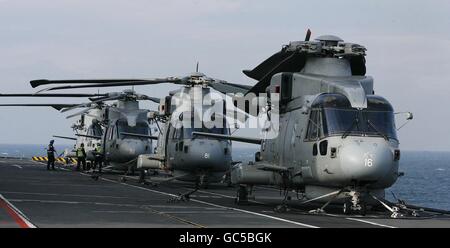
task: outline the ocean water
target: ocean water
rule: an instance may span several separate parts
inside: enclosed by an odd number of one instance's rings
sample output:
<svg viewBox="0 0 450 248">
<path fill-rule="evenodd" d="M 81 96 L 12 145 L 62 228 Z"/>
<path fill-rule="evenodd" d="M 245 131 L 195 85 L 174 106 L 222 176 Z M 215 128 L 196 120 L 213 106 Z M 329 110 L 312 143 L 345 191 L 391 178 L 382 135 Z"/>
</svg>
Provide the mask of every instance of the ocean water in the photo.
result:
<svg viewBox="0 0 450 248">
<path fill-rule="evenodd" d="M 34 156 L 45 156 L 47 155 L 47 151 L 46 151 L 48 144 L 29 144 L 25 145 L 17 144 L 0 144 L 0 157 L 7 157 L 30 158 Z M 60 145 L 56 142 L 55 142 L 54 146 L 59 155 L 60 154 L 65 151 L 64 150 L 64 149 L 73 147 L 73 145 Z"/>
<path fill-rule="evenodd" d="M 402 151 L 400 163 L 400 171 L 404 172 L 405 176 L 399 178 L 395 185 L 386 191 L 388 199 L 393 200 L 392 192 L 399 198 L 410 204 L 442 209 L 450 210 L 450 152 L 436 152 L 414 151 Z M 46 145 L 10 145 L 0 144 L 0 157 L 18 157 L 29 158 L 33 156 L 46 156 Z M 253 161 L 256 149 L 250 148 L 241 148 L 233 147 L 233 160 L 238 161 Z M 70 148 L 72 145 L 59 145 L 55 142 L 55 147 L 59 154 L 63 152 L 65 148 Z"/>
</svg>

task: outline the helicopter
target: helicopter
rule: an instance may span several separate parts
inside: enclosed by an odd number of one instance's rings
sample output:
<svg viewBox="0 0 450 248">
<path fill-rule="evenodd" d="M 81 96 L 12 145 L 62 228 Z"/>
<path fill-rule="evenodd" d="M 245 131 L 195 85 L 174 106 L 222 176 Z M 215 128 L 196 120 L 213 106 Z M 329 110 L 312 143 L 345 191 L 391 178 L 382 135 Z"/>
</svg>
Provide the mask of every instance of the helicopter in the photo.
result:
<svg viewBox="0 0 450 248">
<path fill-rule="evenodd" d="M 71 107 L 63 108 L 60 112 L 65 112 L 73 110 L 77 108 L 85 108 L 85 109 L 67 117 L 69 118 L 79 115 L 83 116 L 93 111 L 97 111 L 95 115 L 90 115 L 96 118 L 101 115 L 100 119 L 93 119 L 92 124 L 99 127 L 91 130 L 94 132 L 86 132 L 86 134 L 75 134 L 79 137 L 97 140 L 97 142 L 89 142 L 86 146 L 95 149 L 97 143 L 102 144 L 104 161 L 115 170 L 124 171 L 134 173 L 136 167 L 137 155 L 152 151 L 152 141 L 158 137 L 151 136 L 151 130 L 149 126 L 148 110 L 139 109 L 139 100 L 149 100 L 155 102 L 160 102 L 158 98 L 149 97 L 145 95 L 137 94 L 132 90 L 124 90 L 123 92 L 115 93 L 108 93 L 104 96 L 93 99 L 88 103 L 79 104 Z M 108 101 L 115 101 L 112 105 L 104 104 Z"/>
<path fill-rule="evenodd" d="M 130 172 L 134 173 L 135 163 L 138 154 L 152 150 L 152 145 L 150 140 L 157 138 L 150 135 L 147 116 L 148 111 L 139 109 L 138 100 L 147 100 L 158 102 L 160 99 L 137 94 L 133 91 L 126 90 L 119 93 L 116 92 L 103 94 L 0 94 L 0 97 L 89 97 L 90 102 L 78 104 L 5 104 L 0 106 L 50 106 L 64 113 L 68 111 L 80 108 L 86 108 L 81 111 L 66 117 L 69 118 L 80 116 L 80 119 L 71 127 L 75 132 L 76 138 L 56 135 L 52 137 L 67 139 L 77 141 L 73 150 L 67 148 L 64 153 L 66 157 L 76 157 L 74 150 L 83 143 L 86 151 L 86 160 L 92 164 L 95 159 L 94 151 L 98 144 L 102 144 L 104 153 L 105 162 L 109 164 L 113 169 Z M 111 105 L 106 105 L 105 101 L 118 101 Z"/>
<path fill-rule="evenodd" d="M 53 135 L 54 138 L 57 138 L 75 141 L 74 149 L 65 149 L 62 155 L 65 158 L 76 158 L 75 150 L 82 144 L 86 144 L 85 148 L 87 157 L 86 158 L 89 168 L 95 159 L 94 153 L 93 152 L 95 148 L 100 141 L 99 140 L 83 136 L 81 135 L 96 135 L 101 136 L 103 132 L 102 126 L 100 124 L 102 117 L 102 110 L 99 108 L 94 108 L 82 114 L 78 120 L 71 127 L 75 133 L 76 137 L 72 137 L 57 135 Z M 24 93 L 26 94 L 0 94 L 0 97 L 29 97 L 33 98 L 37 97 L 42 98 L 88 98 L 93 101 L 98 97 L 106 97 L 108 94 L 30 94 Z M 79 106 L 77 104 L 12 104 L 0 105 L 1 106 L 16 106 L 29 107 L 36 106 L 47 107 L 52 107 L 59 111 L 66 108 Z M 74 115 L 73 116 L 69 116 L 66 118 L 71 118 L 78 115 Z"/>
<path fill-rule="evenodd" d="M 155 79 L 120 79 L 110 80 L 106 79 L 88 80 L 36 80 L 29 82 L 34 87 L 51 84 L 70 84 L 46 88 L 38 92 L 68 89 L 123 86 L 146 85 L 165 83 L 182 85 L 181 89 L 172 92 L 161 100 L 159 112 L 151 112 L 150 118 L 163 126 L 158 125 L 159 131 L 157 146 L 154 153 L 144 152 L 140 155 L 137 161 L 137 168 L 148 170 L 160 170 L 169 171 L 173 176 L 167 181 L 176 180 L 193 182 L 196 186 L 194 191 L 181 195 L 180 199 L 186 199 L 201 186 L 206 186 L 210 183 L 222 181 L 223 177 L 230 169 L 232 162 L 232 155 L 231 142 L 213 138 L 192 136 L 193 132 L 200 131 L 225 135 L 229 134 L 229 126 L 225 114 L 224 102 L 211 99 L 211 88 L 225 94 L 247 92 L 252 86 L 229 83 L 223 80 L 210 78 L 200 72 L 195 73 L 182 77 L 171 77 Z M 203 118 L 209 112 L 210 121 L 220 125 L 205 125 Z M 215 111 L 217 106 L 221 106 L 220 111 Z M 205 100 L 213 103 L 205 104 Z"/>
<path fill-rule="evenodd" d="M 288 211 L 287 202 L 290 198 L 289 193 L 293 190 L 300 194 L 301 203 L 318 202 L 324 204 L 318 209 L 313 209 L 310 213 L 323 213 L 330 203 L 342 204 L 342 211 L 346 214 L 356 213 L 365 214 L 367 207 L 382 206 L 392 213 L 391 217 L 399 217 L 399 209 L 385 201 L 385 189 L 393 185 L 402 174 L 399 170 L 400 151 L 393 106 L 384 98 L 375 94 L 373 77 L 367 76 L 365 62 L 366 48 L 357 44 L 345 42 L 337 36 L 329 35 L 320 36 L 311 42 L 309 29 L 305 41 L 291 42 L 252 70 L 243 70 L 244 74 L 258 81 L 245 95 L 267 93 L 267 110 L 264 114 L 271 117 L 279 116 L 278 135 L 271 139 L 259 139 L 260 149 L 255 155 L 255 161 L 247 164 L 236 164 L 231 171 L 231 182 L 238 186 L 236 204 L 247 203 L 253 193 L 253 185 L 267 185 L 279 187 L 285 190 L 285 197 L 281 205 L 277 206 L 276 211 Z M 250 143 L 255 143 L 253 138 L 195 132 L 193 136 L 211 137 Z M 279 108 L 272 108 L 275 100 L 279 101 Z M 412 113 L 407 112 L 407 122 L 413 118 Z M 261 130 L 264 134 L 271 128 Z M 271 100 L 272 95 L 279 96 Z M 244 108 L 247 113 L 249 108 Z"/>
</svg>

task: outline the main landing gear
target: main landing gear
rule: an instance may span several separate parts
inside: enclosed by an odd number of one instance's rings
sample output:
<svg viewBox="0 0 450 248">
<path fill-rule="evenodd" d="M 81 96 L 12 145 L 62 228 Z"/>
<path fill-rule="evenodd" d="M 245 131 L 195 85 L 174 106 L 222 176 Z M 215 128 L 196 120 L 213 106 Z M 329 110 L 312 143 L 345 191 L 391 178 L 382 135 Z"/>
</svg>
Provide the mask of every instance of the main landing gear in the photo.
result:
<svg viewBox="0 0 450 248">
<path fill-rule="evenodd" d="M 184 202 L 188 202 L 190 200 L 190 196 L 194 193 L 198 191 L 200 187 L 200 184 L 197 182 L 194 189 L 186 193 L 183 193 L 173 197 L 168 200 L 169 203 Z"/>
</svg>

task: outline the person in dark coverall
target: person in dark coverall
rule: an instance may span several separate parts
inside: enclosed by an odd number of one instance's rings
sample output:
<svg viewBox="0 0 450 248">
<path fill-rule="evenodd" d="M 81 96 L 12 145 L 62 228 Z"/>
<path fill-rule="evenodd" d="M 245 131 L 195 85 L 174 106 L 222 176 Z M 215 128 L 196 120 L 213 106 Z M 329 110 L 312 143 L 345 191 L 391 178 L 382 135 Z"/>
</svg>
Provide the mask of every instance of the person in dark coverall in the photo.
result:
<svg viewBox="0 0 450 248">
<path fill-rule="evenodd" d="M 82 143 L 80 147 L 76 150 L 77 161 L 77 165 L 76 170 L 79 171 L 80 169 L 80 164 L 82 164 L 82 168 L 84 172 L 86 169 L 86 153 L 84 147 L 84 143 Z"/>
<path fill-rule="evenodd" d="M 52 165 L 52 170 L 55 170 L 55 155 L 56 151 L 53 145 L 54 144 L 54 140 L 51 140 L 48 146 L 47 151 L 47 156 L 48 160 L 47 165 L 47 170 L 50 170 L 50 165 Z"/>
</svg>

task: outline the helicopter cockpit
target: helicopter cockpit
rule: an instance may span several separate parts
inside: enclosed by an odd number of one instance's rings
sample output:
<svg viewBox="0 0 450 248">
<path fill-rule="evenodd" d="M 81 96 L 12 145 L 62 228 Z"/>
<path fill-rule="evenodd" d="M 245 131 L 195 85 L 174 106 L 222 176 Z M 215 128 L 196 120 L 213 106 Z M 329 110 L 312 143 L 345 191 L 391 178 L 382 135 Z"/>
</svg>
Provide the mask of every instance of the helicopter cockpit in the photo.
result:
<svg viewBox="0 0 450 248">
<path fill-rule="evenodd" d="M 348 136 L 365 136 L 382 137 L 387 140 L 391 139 L 398 140 L 396 132 L 394 113 L 391 104 L 385 99 L 379 96 L 371 95 L 367 95 L 367 108 L 363 109 L 358 109 L 352 108 L 349 100 L 344 95 L 338 94 L 322 94 L 316 98 L 312 105 L 308 127 L 305 139 L 311 141 L 326 137 L 335 136 L 340 136 L 345 139 Z"/>
<path fill-rule="evenodd" d="M 229 127 L 225 124 L 227 124 L 224 118 L 224 125 L 222 126 L 206 125 L 202 121 L 202 127 L 195 127 L 195 125 L 194 120 L 191 120 L 191 124 L 190 127 L 185 127 L 183 126 L 179 128 L 176 128 L 174 134 L 174 138 L 185 139 L 190 139 L 194 138 L 193 132 L 201 132 L 214 134 L 229 135 L 230 133 Z M 207 139 L 211 139 L 209 138 L 204 138 Z"/>
<path fill-rule="evenodd" d="M 127 138 L 132 139 L 144 139 L 141 137 L 128 135 L 126 134 L 146 135 L 150 135 L 150 128 L 147 122 L 137 122 L 135 126 L 129 126 L 127 120 L 121 119 L 117 121 L 117 125 L 118 137 L 121 139 Z"/>
<path fill-rule="evenodd" d="M 103 135 L 103 131 L 101 125 L 97 122 L 95 122 L 91 125 L 90 125 L 87 131 L 87 135 L 89 135 L 101 137 Z"/>
</svg>

